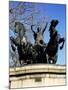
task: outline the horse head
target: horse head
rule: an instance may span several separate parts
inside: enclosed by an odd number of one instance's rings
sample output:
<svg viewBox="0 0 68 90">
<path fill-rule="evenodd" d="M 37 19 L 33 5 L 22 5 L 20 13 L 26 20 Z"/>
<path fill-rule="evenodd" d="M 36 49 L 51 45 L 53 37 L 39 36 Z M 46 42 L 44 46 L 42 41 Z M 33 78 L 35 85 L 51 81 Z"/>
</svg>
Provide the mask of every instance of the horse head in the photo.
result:
<svg viewBox="0 0 68 90">
<path fill-rule="evenodd" d="M 58 20 L 52 20 L 51 22 L 51 26 L 55 28 L 59 22 Z"/>
<path fill-rule="evenodd" d="M 50 26 L 49 30 L 50 34 L 50 38 L 51 37 L 56 34 L 57 30 L 56 32 L 56 29 L 55 29 L 59 22 L 58 20 L 52 20 Z"/>
<path fill-rule="evenodd" d="M 19 22 L 15 22 L 15 33 L 16 33 L 21 37 L 23 37 L 25 34 L 26 30 L 24 26 L 25 25 Z"/>
</svg>

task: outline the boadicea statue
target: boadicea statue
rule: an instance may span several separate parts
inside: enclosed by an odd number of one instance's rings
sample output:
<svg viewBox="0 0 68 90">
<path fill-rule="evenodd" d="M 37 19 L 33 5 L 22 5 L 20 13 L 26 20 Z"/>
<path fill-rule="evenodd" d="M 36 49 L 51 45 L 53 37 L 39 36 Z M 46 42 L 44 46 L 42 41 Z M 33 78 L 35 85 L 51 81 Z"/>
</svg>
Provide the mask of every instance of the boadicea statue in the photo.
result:
<svg viewBox="0 0 68 90">
<path fill-rule="evenodd" d="M 18 57 L 20 58 L 18 58 L 20 65 L 31 64 L 41 63 L 56 64 L 57 61 L 58 51 L 59 44 L 62 43 L 61 47 L 60 45 L 60 50 L 63 48 L 65 39 L 60 37 L 60 35 L 59 35 L 57 30 L 56 29 L 57 24 L 58 26 L 59 21 L 57 20 L 52 20 L 50 23 L 50 25 L 49 30 L 48 30 L 50 34 L 50 38 L 48 43 L 46 44 L 43 39 L 43 35 L 46 30 L 48 24 L 47 21 L 45 26 L 41 31 L 41 28 L 39 27 L 37 27 L 37 32 L 35 32 L 36 30 L 34 31 L 33 29 L 34 25 L 29 26 L 31 27 L 31 29 L 33 36 L 35 42 L 34 45 L 30 42 L 28 42 L 27 38 L 25 32 L 26 34 L 26 28 L 25 30 L 24 24 L 23 24 L 19 22 L 15 22 L 15 28 L 14 32 L 17 34 L 16 38 L 10 37 L 11 43 L 11 47 L 14 53 L 15 52 L 17 51 L 18 53 Z"/>
</svg>

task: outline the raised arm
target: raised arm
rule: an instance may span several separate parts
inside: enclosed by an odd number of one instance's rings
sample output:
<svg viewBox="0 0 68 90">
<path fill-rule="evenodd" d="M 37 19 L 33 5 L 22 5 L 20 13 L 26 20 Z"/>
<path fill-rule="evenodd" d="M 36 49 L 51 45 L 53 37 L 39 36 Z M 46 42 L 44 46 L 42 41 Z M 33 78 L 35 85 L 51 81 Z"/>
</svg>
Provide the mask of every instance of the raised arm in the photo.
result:
<svg viewBox="0 0 68 90">
<path fill-rule="evenodd" d="M 42 32 L 42 35 L 44 33 L 47 27 L 48 23 L 47 21 L 46 24 Z"/>
<path fill-rule="evenodd" d="M 33 26 L 35 25 L 31 25 L 31 29 L 34 34 L 35 34 L 37 33 L 33 30 Z"/>
</svg>

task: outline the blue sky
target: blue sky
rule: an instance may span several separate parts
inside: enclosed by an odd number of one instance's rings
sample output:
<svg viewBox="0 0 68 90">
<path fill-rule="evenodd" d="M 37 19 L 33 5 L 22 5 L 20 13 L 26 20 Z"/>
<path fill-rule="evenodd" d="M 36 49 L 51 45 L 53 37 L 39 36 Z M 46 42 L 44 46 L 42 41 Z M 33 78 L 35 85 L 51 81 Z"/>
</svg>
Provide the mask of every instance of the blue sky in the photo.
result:
<svg viewBox="0 0 68 90">
<path fill-rule="evenodd" d="M 59 24 L 57 25 L 56 29 L 61 36 L 61 37 L 65 37 L 66 38 L 65 34 L 66 36 L 66 5 L 62 4 L 54 4 L 40 3 L 33 3 L 35 4 L 35 8 L 40 11 L 40 14 L 33 18 L 37 18 L 35 19 L 37 20 L 42 17 L 47 17 L 46 21 L 48 21 L 48 26 L 44 34 L 44 41 L 48 43 L 49 37 L 49 32 L 48 31 L 50 22 L 52 19 L 56 19 L 59 20 Z M 66 53 L 65 48 L 65 43 L 64 46 L 62 50 L 60 50 L 62 51 L 58 50 L 58 57 L 57 64 L 65 64 L 65 60 L 66 62 L 65 57 L 65 51 Z M 13 2 L 15 6 L 16 4 L 17 6 L 18 2 Z M 30 4 L 27 2 L 26 2 L 26 3 Z M 22 1 L 22 3 L 23 3 L 23 2 Z"/>
</svg>

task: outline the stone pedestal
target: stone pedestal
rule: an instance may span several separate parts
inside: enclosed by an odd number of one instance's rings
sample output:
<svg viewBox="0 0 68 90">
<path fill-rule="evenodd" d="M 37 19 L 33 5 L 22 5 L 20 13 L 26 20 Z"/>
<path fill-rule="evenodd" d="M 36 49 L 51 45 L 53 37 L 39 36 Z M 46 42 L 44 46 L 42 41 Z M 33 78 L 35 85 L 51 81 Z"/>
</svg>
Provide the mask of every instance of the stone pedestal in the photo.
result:
<svg viewBox="0 0 68 90">
<path fill-rule="evenodd" d="M 10 82 L 9 87 L 11 88 L 15 88 L 13 89 L 17 88 L 32 87 L 47 86 L 53 86 L 62 85 L 66 85 L 66 66 L 65 65 L 61 65 L 47 64 L 37 64 L 33 65 L 27 65 L 22 67 L 10 68 L 9 75 L 10 79 L 9 77 Z"/>
</svg>

